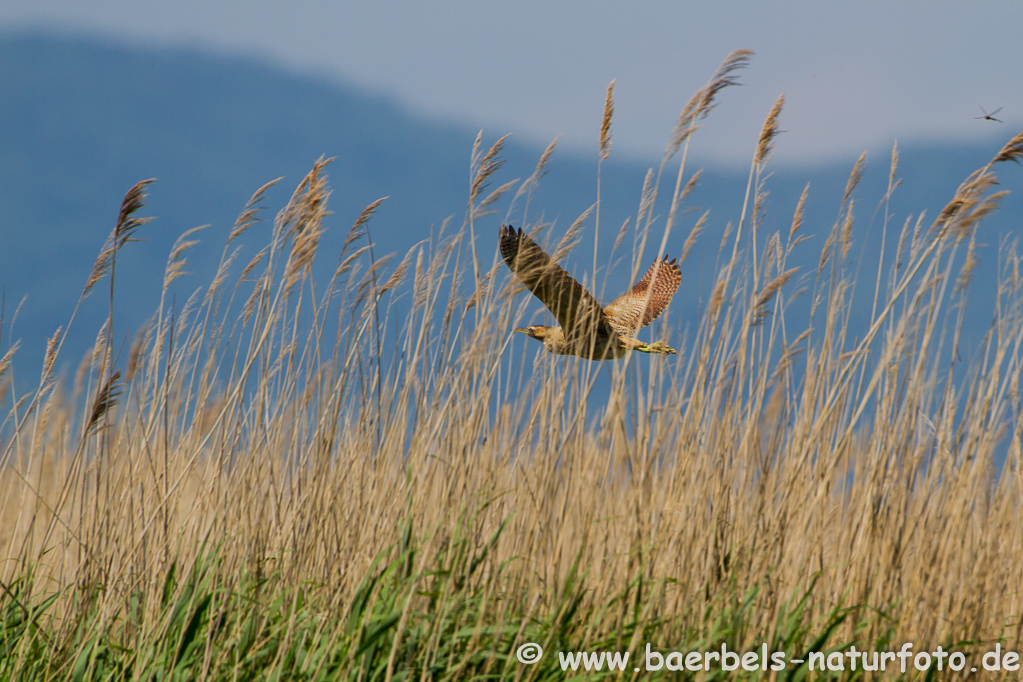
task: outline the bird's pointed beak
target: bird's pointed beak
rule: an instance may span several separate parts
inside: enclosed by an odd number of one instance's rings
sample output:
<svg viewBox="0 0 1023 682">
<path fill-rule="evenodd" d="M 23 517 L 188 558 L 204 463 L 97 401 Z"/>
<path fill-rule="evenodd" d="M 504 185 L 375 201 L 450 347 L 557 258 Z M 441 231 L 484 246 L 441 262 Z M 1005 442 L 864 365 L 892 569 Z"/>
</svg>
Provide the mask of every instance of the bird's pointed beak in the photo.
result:
<svg viewBox="0 0 1023 682">
<path fill-rule="evenodd" d="M 526 334 L 527 336 L 531 334 L 528 328 L 516 328 L 512 331 L 516 332 Z"/>
</svg>

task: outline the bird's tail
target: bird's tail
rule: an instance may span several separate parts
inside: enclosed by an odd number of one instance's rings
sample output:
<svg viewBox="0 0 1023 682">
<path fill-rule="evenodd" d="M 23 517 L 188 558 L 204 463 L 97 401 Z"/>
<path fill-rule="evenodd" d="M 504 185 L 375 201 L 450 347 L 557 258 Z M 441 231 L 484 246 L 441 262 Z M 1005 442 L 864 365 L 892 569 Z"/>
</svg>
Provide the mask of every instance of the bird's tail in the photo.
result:
<svg viewBox="0 0 1023 682">
<path fill-rule="evenodd" d="M 643 343 L 635 347 L 634 350 L 646 353 L 661 354 L 677 354 L 675 349 L 672 348 L 662 341 L 658 341 L 650 344 Z"/>
</svg>

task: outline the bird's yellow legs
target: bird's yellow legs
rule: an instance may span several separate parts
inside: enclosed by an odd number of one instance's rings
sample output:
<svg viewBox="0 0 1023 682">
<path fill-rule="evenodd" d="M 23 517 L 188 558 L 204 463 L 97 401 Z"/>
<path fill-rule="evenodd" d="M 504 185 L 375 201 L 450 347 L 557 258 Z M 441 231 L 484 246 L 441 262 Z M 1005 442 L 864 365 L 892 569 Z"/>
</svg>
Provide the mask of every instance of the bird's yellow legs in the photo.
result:
<svg viewBox="0 0 1023 682">
<path fill-rule="evenodd" d="M 645 343 L 641 343 L 633 347 L 632 349 L 640 352 L 656 354 L 677 354 L 675 349 L 672 348 L 662 341 L 658 341 L 650 344 Z"/>
</svg>

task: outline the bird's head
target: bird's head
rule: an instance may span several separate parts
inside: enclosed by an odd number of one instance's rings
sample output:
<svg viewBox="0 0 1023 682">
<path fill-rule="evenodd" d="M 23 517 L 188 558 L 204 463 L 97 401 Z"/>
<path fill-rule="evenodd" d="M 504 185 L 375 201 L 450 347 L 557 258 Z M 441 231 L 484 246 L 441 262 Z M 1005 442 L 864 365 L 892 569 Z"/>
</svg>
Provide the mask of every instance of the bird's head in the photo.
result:
<svg viewBox="0 0 1023 682">
<path fill-rule="evenodd" d="M 551 329 L 550 327 L 541 325 L 532 325 L 527 327 L 514 329 L 515 332 L 522 333 L 530 337 L 538 340 L 542 342 L 548 337 Z"/>
</svg>

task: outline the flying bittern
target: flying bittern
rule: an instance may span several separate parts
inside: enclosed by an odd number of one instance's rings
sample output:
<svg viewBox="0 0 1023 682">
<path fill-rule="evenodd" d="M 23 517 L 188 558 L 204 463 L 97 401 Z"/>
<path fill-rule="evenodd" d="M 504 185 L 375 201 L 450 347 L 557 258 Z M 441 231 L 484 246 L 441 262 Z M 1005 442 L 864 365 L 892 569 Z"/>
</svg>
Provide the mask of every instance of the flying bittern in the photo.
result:
<svg viewBox="0 0 1023 682">
<path fill-rule="evenodd" d="M 578 356 L 593 360 L 622 357 L 631 350 L 649 353 L 676 354 L 675 350 L 660 341 L 648 344 L 635 339 L 636 332 L 656 319 L 670 302 L 681 281 L 681 274 L 675 259 L 655 261 L 645 275 L 628 291 L 604 307 L 576 280 L 552 260 L 532 238 L 509 225 L 500 228 L 500 249 L 505 262 L 519 280 L 552 312 L 560 327 L 537 325 L 513 330 L 541 341 L 550 353 Z"/>
</svg>

